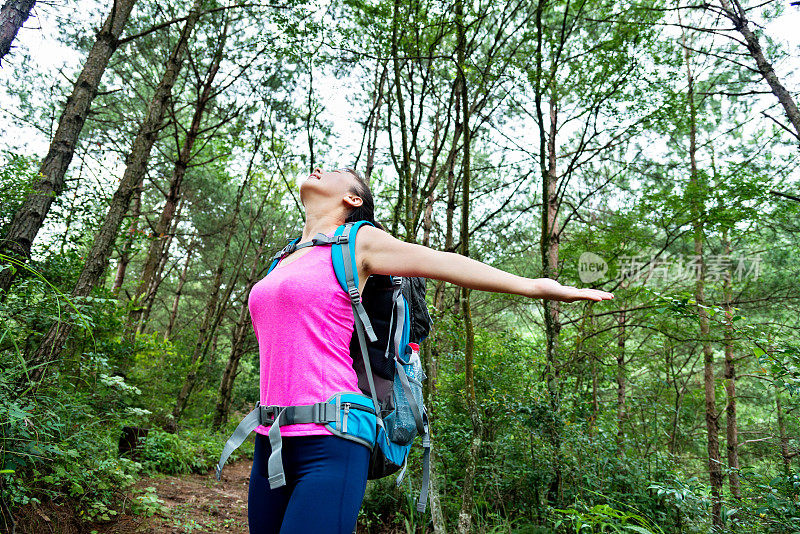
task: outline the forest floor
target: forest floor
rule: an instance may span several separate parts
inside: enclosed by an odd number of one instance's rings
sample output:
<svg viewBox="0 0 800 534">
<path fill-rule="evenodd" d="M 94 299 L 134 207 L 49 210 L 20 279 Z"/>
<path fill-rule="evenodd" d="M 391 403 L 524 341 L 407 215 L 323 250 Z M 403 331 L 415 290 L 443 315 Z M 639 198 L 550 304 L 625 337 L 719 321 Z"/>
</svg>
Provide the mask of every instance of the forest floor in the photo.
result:
<svg viewBox="0 0 800 534">
<path fill-rule="evenodd" d="M 212 471 L 204 475 L 158 476 L 141 480 L 136 486 L 142 489 L 154 486 L 158 498 L 163 500 L 163 510 L 142 522 L 137 532 L 152 534 L 217 533 L 248 534 L 247 509 L 247 493 L 252 460 L 242 460 L 227 465 L 223 472 L 221 481 L 217 482 Z"/>
<path fill-rule="evenodd" d="M 151 513 L 149 517 L 128 513 L 115 517 L 111 521 L 83 522 L 76 514 L 76 507 L 67 502 L 57 505 L 51 501 L 42 505 L 26 507 L 16 518 L 16 534 L 244 534 L 248 534 L 247 507 L 248 485 L 252 460 L 245 459 L 226 465 L 220 482 L 216 482 L 213 469 L 205 474 L 195 474 L 175 476 L 159 475 L 140 479 L 127 493 L 129 498 L 150 494 L 151 500 L 146 506 Z M 4 524 L 0 523 L 0 532 L 5 532 Z"/>
</svg>

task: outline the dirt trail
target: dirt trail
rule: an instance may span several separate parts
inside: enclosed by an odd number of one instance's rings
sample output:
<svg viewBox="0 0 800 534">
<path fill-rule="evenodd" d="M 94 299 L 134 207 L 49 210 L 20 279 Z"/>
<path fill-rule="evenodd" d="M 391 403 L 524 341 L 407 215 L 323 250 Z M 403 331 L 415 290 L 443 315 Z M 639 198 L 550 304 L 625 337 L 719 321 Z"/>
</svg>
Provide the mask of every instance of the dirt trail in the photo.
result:
<svg viewBox="0 0 800 534">
<path fill-rule="evenodd" d="M 248 484 L 252 460 L 242 460 L 228 465 L 223 470 L 221 482 L 216 482 L 213 470 L 204 475 L 163 476 L 144 479 L 136 485 L 140 488 L 154 487 L 159 498 L 163 500 L 166 511 L 148 518 L 144 523 L 141 531 L 148 534 L 221 533 L 247 534 L 247 498 Z"/>
</svg>

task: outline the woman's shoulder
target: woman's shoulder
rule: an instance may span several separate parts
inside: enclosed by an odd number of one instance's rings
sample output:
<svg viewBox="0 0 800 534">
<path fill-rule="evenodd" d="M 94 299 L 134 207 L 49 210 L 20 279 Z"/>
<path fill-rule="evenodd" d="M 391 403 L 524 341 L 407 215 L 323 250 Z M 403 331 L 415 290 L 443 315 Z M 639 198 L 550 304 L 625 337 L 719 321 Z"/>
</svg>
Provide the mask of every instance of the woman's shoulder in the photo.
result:
<svg viewBox="0 0 800 534">
<path fill-rule="evenodd" d="M 386 245 L 397 240 L 384 230 L 378 228 L 370 224 L 363 224 L 360 228 L 357 234 L 356 244 L 359 249 L 368 250 L 377 245 Z"/>
</svg>

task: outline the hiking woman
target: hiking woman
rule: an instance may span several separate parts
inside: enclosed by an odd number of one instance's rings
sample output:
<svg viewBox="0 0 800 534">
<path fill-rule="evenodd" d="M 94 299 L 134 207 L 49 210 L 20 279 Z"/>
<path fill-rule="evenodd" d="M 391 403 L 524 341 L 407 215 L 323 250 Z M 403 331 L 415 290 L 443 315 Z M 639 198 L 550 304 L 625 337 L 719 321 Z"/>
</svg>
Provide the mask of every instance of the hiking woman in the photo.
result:
<svg viewBox="0 0 800 534">
<path fill-rule="evenodd" d="M 359 391 L 349 347 L 355 323 L 349 295 L 339 286 L 331 261 L 330 246 L 313 246 L 297 250 L 281 259 L 272 272 L 253 287 L 249 297 L 249 306 L 260 352 L 260 405 L 295 406 L 324 402 L 337 392 Z M 311 423 L 281 426 L 282 460 L 286 485 L 270 490 L 267 464 L 271 449 L 265 426 L 258 427 L 248 498 L 248 515 L 251 534 L 278 533 L 352 533 L 365 491 L 370 451 L 366 446 L 333 435 L 324 425 Z M 400 241 L 380 229 L 366 225 L 359 230 L 354 251 L 360 292 L 369 276 L 375 273 L 440 279 L 467 288 L 569 302 L 579 300 L 603 301 L 614 297 L 603 291 L 565 286 L 547 278 L 533 279 L 513 275 L 466 257 Z M 301 184 L 300 193 L 306 219 L 300 242 L 306 242 L 319 233 L 331 236 L 342 223 L 364 220 L 374 223 L 374 201 L 367 183 L 352 169 L 325 171 L 317 169 Z"/>
</svg>

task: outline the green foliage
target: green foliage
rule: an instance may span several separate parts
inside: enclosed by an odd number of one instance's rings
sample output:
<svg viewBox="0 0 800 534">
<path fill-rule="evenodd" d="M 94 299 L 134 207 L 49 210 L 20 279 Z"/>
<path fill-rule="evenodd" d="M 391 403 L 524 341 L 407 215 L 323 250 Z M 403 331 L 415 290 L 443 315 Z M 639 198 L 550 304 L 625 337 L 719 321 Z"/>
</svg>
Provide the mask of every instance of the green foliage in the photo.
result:
<svg viewBox="0 0 800 534">
<path fill-rule="evenodd" d="M 729 514 L 735 526 L 757 532 L 766 532 L 772 534 L 786 534 L 800 532 L 800 476 L 796 472 L 775 476 L 751 474 L 746 474 L 744 487 L 746 498 L 740 504 L 741 508 Z"/>
<path fill-rule="evenodd" d="M 554 526 L 557 530 L 563 523 L 567 523 L 576 534 L 589 533 L 626 533 L 649 534 L 664 534 L 664 530 L 648 519 L 636 513 L 619 510 L 608 504 L 598 504 L 591 506 L 584 503 L 577 503 L 574 507 L 566 509 L 553 509 L 555 513 L 565 516 L 565 519 L 556 521 Z"/>
<path fill-rule="evenodd" d="M 202 428 L 195 431 L 185 431 L 180 434 L 173 434 L 156 429 L 152 429 L 143 441 L 138 457 L 145 471 L 152 473 L 158 472 L 168 474 L 205 473 L 216 465 L 222 450 L 226 438 L 220 434 L 211 434 Z M 234 452 L 229 462 L 246 455 L 247 447 L 243 447 Z"/>
<path fill-rule="evenodd" d="M 760 364 L 762 371 L 768 371 L 774 385 L 779 391 L 785 390 L 794 395 L 800 392 L 800 347 L 791 341 L 765 351 L 763 347 L 770 349 L 768 340 L 758 340 L 753 352 Z"/>
<path fill-rule="evenodd" d="M 36 158 L 0 149 L 0 228 L 5 229 L 12 219 L 14 214 L 31 189 L 38 175 L 38 162 Z M 1 236 L 5 231 L 0 231 Z"/>
<path fill-rule="evenodd" d="M 88 519 L 107 520 L 114 516 L 127 488 L 133 484 L 141 467 L 138 463 L 116 456 L 118 428 L 113 408 L 117 403 L 119 386 L 125 386 L 114 379 L 111 386 L 101 383 L 96 394 L 108 401 L 101 403 L 113 411 L 103 413 L 90 395 L 44 387 L 20 397 L 12 393 L 19 366 L 12 363 L 0 376 L 0 404 L 3 408 L 3 422 L 0 426 L 0 465 L 4 482 L 0 488 L 0 498 L 12 507 L 37 504 L 49 500 L 74 503 L 81 515 Z"/>
<path fill-rule="evenodd" d="M 133 513 L 147 517 L 149 517 L 158 513 L 164 513 L 167 511 L 163 500 L 158 498 L 155 487 L 150 486 L 142 489 L 139 495 L 134 498 L 132 505 L 132 509 Z"/>
</svg>

